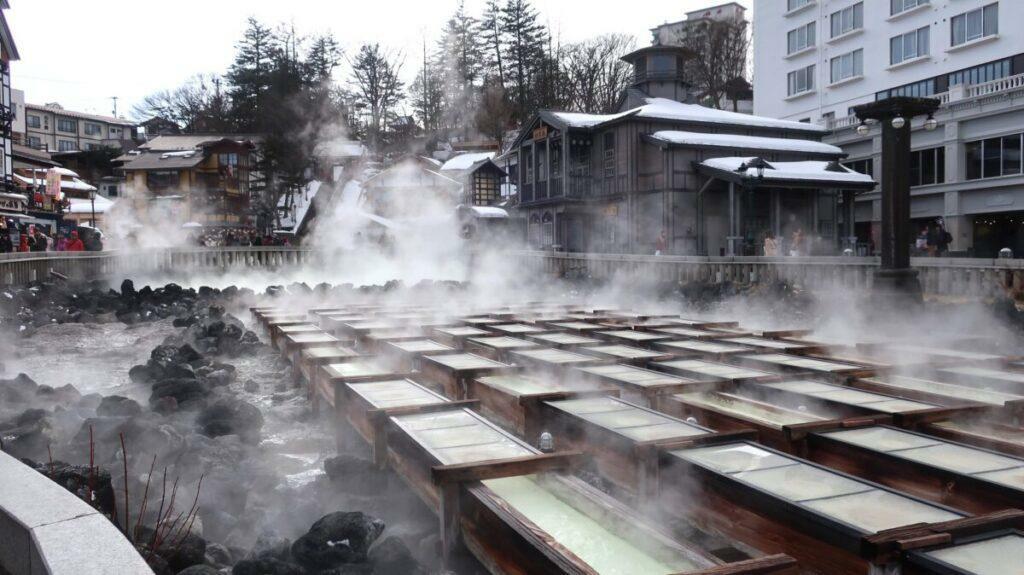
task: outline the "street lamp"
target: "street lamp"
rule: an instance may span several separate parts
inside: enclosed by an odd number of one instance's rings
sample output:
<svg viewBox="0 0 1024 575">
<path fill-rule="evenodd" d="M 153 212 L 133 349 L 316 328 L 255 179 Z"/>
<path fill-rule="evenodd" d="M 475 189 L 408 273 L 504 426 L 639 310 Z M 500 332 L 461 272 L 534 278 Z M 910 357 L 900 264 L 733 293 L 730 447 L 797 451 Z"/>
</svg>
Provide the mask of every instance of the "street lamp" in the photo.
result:
<svg viewBox="0 0 1024 575">
<path fill-rule="evenodd" d="M 893 97 L 854 107 L 853 111 L 863 124 L 869 121 L 877 121 L 881 123 L 882 166 L 880 183 L 882 211 L 880 252 L 881 265 L 874 278 L 873 290 L 877 295 L 889 298 L 890 302 L 879 302 L 899 306 L 909 301 L 921 302 L 921 286 L 916 272 L 910 265 L 911 226 L 910 219 L 910 173 L 907 169 L 911 162 L 911 130 L 910 121 L 919 116 L 927 116 L 931 121 L 941 102 L 936 98 Z"/>
<path fill-rule="evenodd" d="M 94 230 L 96 229 L 96 220 L 95 205 L 96 189 L 89 190 L 89 196 L 91 203 L 91 225 Z"/>
<path fill-rule="evenodd" d="M 870 128 L 868 124 L 863 122 L 857 126 L 856 131 L 860 136 L 866 136 L 870 133 Z"/>
<path fill-rule="evenodd" d="M 935 119 L 933 115 L 929 115 L 924 124 L 924 129 L 927 131 L 934 131 L 938 127 L 938 123 L 936 119 Z"/>
</svg>

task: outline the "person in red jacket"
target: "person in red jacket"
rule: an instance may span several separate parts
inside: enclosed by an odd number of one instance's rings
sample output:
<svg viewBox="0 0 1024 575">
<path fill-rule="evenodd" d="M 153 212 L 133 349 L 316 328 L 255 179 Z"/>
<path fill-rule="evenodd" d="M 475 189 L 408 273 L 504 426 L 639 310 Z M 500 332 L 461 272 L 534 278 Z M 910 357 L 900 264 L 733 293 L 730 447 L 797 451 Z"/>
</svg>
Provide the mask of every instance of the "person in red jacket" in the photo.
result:
<svg viewBox="0 0 1024 575">
<path fill-rule="evenodd" d="M 80 239 L 77 231 L 71 231 L 70 238 L 66 246 L 66 251 L 84 251 L 84 242 Z"/>
</svg>

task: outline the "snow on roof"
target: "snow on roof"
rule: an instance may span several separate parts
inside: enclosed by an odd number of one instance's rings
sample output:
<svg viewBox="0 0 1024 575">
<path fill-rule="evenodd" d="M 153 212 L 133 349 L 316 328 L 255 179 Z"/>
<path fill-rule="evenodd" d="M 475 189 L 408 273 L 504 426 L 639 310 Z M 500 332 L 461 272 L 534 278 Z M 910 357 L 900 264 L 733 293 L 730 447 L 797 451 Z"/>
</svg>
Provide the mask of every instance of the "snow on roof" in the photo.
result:
<svg viewBox="0 0 1024 575">
<path fill-rule="evenodd" d="M 467 208 L 478 218 L 493 219 L 505 219 L 509 218 L 509 213 L 504 209 L 498 207 L 488 206 L 460 206 Z"/>
<path fill-rule="evenodd" d="M 331 158 L 360 158 L 367 154 L 367 148 L 359 141 L 347 140 L 332 140 L 319 144 L 316 148 L 314 153 L 319 156 L 325 156 Z"/>
<path fill-rule="evenodd" d="M 462 170 L 467 170 L 477 163 L 494 158 L 496 154 L 493 152 L 466 153 L 460 154 L 450 159 L 441 166 L 441 171 Z"/>
<path fill-rule="evenodd" d="M 635 110 L 630 110 L 625 112 L 616 114 L 594 114 L 571 112 L 552 112 L 552 115 L 568 126 L 574 128 L 591 128 L 609 121 L 631 114 Z"/>
<path fill-rule="evenodd" d="M 88 192 L 97 190 L 97 188 L 74 176 L 70 181 L 61 179 L 61 190 L 71 190 Z M 44 186 L 47 184 L 45 177 L 31 177 L 25 176 L 15 173 L 13 175 L 14 179 L 18 180 L 27 185 L 31 185 L 33 187 Z"/>
<path fill-rule="evenodd" d="M 812 124 L 764 117 L 710 108 L 694 104 L 687 104 L 664 98 L 646 98 L 644 105 L 616 114 L 590 114 L 570 112 L 549 112 L 558 120 L 573 128 L 592 128 L 610 121 L 631 115 L 641 118 L 700 123 L 728 124 L 752 127 L 786 129 L 817 133 L 827 133 L 826 128 Z"/>
<path fill-rule="evenodd" d="M 677 131 L 660 131 L 650 135 L 653 139 L 670 144 L 687 145 L 705 147 L 717 147 L 807 153 L 828 154 L 838 156 L 843 155 L 843 151 L 838 147 L 820 142 L 807 140 L 724 134 L 717 134 Z"/>
<path fill-rule="evenodd" d="M 875 184 L 870 176 L 853 171 L 841 165 L 842 171 L 834 171 L 827 169 L 831 162 L 823 161 L 799 161 L 797 162 L 769 162 L 771 168 L 766 168 L 763 173 L 763 179 L 768 180 L 793 180 L 826 181 L 845 183 L 868 184 Z M 755 159 L 751 157 L 726 157 L 704 160 L 701 165 L 709 168 L 732 172 L 738 172 L 741 165 Z M 750 168 L 747 173 L 751 176 L 756 176 L 756 169 Z"/>
<path fill-rule="evenodd" d="M 664 98 L 648 98 L 645 105 L 640 107 L 637 116 L 645 118 L 714 123 L 720 123 L 770 128 L 776 128 L 825 133 L 825 128 L 806 123 L 757 116 L 710 108 L 694 104 L 687 104 Z"/>
<path fill-rule="evenodd" d="M 84 213 L 92 213 L 93 209 L 93 200 L 76 198 L 69 198 L 70 204 L 68 209 L 69 213 L 83 214 Z M 114 205 L 114 201 L 99 195 L 95 196 L 95 213 L 100 214 L 105 213 Z"/>
<path fill-rule="evenodd" d="M 293 212 L 285 214 L 281 218 L 282 227 L 293 231 L 303 222 L 310 207 L 313 203 L 314 199 L 322 185 L 321 181 L 315 180 L 311 180 L 307 185 L 303 193 L 294 194 L 292 201 Z M 283 196 L 279 199 L 278 208 L 285 208 L 287 196 Z"/>
</svg>

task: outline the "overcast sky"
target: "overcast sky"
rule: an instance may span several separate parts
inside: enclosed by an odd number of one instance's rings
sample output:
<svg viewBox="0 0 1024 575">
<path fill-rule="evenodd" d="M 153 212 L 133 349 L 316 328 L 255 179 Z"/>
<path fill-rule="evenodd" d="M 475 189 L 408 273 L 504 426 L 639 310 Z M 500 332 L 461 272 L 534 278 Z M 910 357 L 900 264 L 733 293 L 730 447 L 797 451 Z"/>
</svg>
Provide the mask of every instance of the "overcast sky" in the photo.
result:
<svg viewBox="0 0 1024 575">
<path fill-rule="evenodd" d="M 403 75 L 411 79 L 418 67 L 424 35 L 430 46 L 444 23 L 455 10 L 459 0 L 373 0 L 358 3 L 350 0 L 81 0 L 9 0 L 12 7 L 6 14 L 22 59 L 11 66 L 13 87 L 25 90 L 27 102 L 38 104 L 56 101 L 68 109 L 110 115 L 112 108 L 111 96 L 119 96 L 118 114 L 130 114 L 131 106 L 151 92 L 174 87 L 197 73 L 224 73 L 234 54 L 234 44 L 242 34 L 247 16 L 254 16 L 266 23 L 292 22 L 301 34 L 331 31 L 350 55 L 364 42 L 377 42 L 408 55 Z M 642 44 L 650 42 L 649 28 L 662 23 L 684 19 L 685 12 L 721 3 L 715 0 L 632 0 L 627 3 L 608 3 L 614 10 L 603 9 L 601 0 L 533 0 L 543 19 L 565 43 L 608 32 L 634 34 Z M 466 0 L 467 11 L 478 16 L 485 0 Z M 348 71 L 344 66 L 338 74 L 338 81 L 346 81 Z M 739 0 L 749 8 L 753 0 Z"/>
</svg>

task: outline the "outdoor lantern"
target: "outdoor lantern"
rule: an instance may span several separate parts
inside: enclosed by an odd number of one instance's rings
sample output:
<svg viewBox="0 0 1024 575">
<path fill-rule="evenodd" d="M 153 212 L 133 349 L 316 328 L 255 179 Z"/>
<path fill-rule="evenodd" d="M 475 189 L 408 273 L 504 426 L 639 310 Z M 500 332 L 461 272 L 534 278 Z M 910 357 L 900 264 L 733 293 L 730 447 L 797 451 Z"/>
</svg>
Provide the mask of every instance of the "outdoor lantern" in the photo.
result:
<svg viewBox="0 0 1024 575">
<path fill-rule="evenodd" d="M 906 125 L 906 121 L 902 116 L 897 116 L 891 119 L 891 123 L 892 127 L 896 129 L 902 129 Z"/>
<path fill-rule="evenodd" d="M 539 448 L 541 452 L 548 453 L 552 453 L 554 450 L 554 444 L 553 435 L 546 431 L 541 433 L 539 440 Z"/>
<path fill-rule="evenodd" d="M 924 124 L 924 129 L 927 131 L 934 131 L 938 127 L 938 123 L 936 119 L 935 119 L 933 115 L 929 115 Z"/>
<path fill-rule="evenodd" d="M 857 126 L 856 131 L 859 135 L 864 136 L 868 135 L 870 128 L 866 123 L 862 123 Z"/>
</svg>

